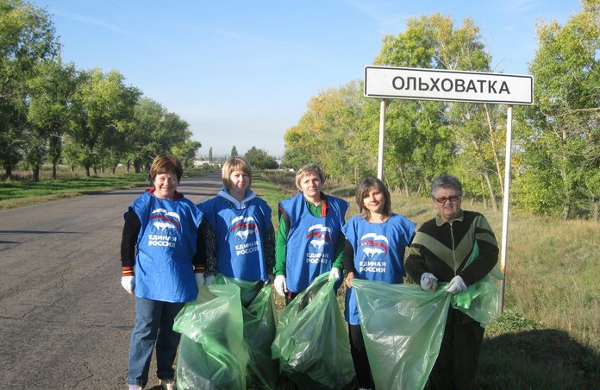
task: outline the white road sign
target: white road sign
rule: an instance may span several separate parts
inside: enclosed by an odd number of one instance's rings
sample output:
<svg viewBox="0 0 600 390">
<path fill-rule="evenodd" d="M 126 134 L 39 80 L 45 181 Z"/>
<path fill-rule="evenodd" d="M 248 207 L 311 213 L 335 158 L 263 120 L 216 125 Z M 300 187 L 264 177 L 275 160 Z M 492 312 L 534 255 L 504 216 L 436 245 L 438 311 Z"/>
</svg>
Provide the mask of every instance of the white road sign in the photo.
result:
<svg viewBox="0 0 600 390">
<path fill-rule="evenodd" d="M 529 75 L 515 75 L 496 73 L 454 71 L 418 68 L 385 67 L 377 66 L 365 66 L 364 97 L 416 99 L 454 101 L 482 102 L 504 104 L 518 104 L 529 105 L 533 104 L 533 77 Z"/>
</svg>

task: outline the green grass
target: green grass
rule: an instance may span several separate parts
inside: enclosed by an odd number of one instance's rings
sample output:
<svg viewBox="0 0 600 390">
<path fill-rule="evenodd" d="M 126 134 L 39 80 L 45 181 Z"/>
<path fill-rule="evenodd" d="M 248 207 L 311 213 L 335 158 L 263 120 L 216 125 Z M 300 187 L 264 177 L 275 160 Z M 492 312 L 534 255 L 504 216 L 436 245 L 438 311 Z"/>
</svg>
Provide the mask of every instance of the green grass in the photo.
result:
<svg viewBox="0 0 600 390">
<path fill-rule="evenodd" d="M 98 192 L 102 192 L 130 188 L 148 184 L 146 178 L 147 174 L 122 174 L 114 177 L 101 177 L 97 176 L 70 178 L 44 179 L 37 182 L 30 180 L 6 180 L 0 183 L 0 209 L 6 209 L 59 199 L 71 197 Z"/>
<path fill-rule="evenodd" d="M 148 186 L 147 173 L 140 173 L 126 172 L 125 168 L 120 168 L 115 174 L 107 173 L 86 177 L 83 172 L 61 171 L 57 179 L 52 179 L 49 170 L 45 169 L 40 176 L 40 181 L 32 181 L 28 172 L 16 172 L 13 178 L 0 180 L 0 210 L 17 207 L 87 194 L 125 189 L 142 186 Z M 184 170 L 184 177 L 204 174 L 207 170 L 199 169 Z"/>
<path fill-rule="evenodd" d="M 600 269 L 600 224 L 590 221 L 564 221 L 553 218 L 510 214 L 509 225 L 504 311 L 499 319 L 487 327 L 478 374 L 478 389 L 552 390 L 557 389 L 600 389 L 600 289 L 597 280 Z M 0 182 L 0 209 L 86 193 L 148 184 L 145 175 L 119 175 L 115 177 L 72 177 L 55 181 L 44 179 L 37 184 L 24 179 Z M 266 200 L 273 210 L 273 223 L 277 227 L 277 202 L 296 193 L 293 172 L 256 172 L 252 186 L 257 195 Z M 407 197 L 392 192 L 392 205 L 395 212 L 404 214 L 419 224 L 434 216 L 430 199 Z M 488 218 L 500 242 L 502 229 L 502 213 L 483 208 L 480 204 L 464 201 L 465 208 L 482 212 Z M 325 183 L 325 192 L 346 198 L 351 204 L 348 217 L 356 213 L 352 187 Z M 289 383 L 282 383 L 278 390 L 293 389 Z M 277 295 L 276 304 L 279 309 L 283 309 L 283 302 Z M 201 171 L 186 171 L 186 176 L 197 175 Z M 340 307 L 343 308 L 343 294 L 340 294 Z"/>
</svg>

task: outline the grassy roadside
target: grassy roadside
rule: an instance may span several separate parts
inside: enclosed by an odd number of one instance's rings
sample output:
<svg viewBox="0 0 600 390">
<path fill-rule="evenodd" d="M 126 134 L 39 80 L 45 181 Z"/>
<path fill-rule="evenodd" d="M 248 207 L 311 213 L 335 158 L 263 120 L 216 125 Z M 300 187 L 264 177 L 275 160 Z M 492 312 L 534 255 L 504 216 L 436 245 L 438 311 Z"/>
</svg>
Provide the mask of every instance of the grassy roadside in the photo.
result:
<svg viewBox="0 0 600 390">
<path fill-rule="evenodd" d="M 147 173 L 129 173 L 121 169 L 114 174 L 103 174 L 87 177 L 81 173 L 63 173 L 56 179 L 51 179 L 48 171 L 44 171 L 39 182 L 32 181 L 27 173 L 17 173 L 14 179 L 0 181 L 0 210 L 24 206 L 61 199 L 74 197 L 82 195 L 119 190 L 143 186 L 148 186 Z M 184 170 L 184 177 L 196 176 L 204 174 L 208 171 L 200 169 Z"/>
</svg>

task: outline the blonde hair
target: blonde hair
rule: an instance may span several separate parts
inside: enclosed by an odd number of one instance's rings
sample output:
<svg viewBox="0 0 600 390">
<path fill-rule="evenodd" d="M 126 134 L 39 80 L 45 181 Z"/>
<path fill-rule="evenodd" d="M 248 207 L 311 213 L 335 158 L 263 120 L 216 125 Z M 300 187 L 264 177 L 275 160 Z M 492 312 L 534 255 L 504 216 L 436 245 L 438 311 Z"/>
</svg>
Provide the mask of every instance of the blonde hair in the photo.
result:
<svg viewBox="0 0 600 390">
<path fill-rule="evenodd" d="M 222 182 L 226 189 L 230 189 L 231 187 L 230 177 L 233 171 L 241 171 L 249 176 L 249 188 L 252 183 L 252 171 L 251 166 L 249 162 L 246 158 L 237 156 L 229 159 L 225 162 L 222 168 Z"/>
<path fill-rule="evenodd" d="M 318 165 L 314 164 L 306 164 L 297 171 L 295 181 L 297 188 L 301 190 L 300 182 L 306 175 L 310 174 L 314 174 L 318 176 L 322 185 L 325 181 L 325 176 L 322 170 Z"/>
</svg>

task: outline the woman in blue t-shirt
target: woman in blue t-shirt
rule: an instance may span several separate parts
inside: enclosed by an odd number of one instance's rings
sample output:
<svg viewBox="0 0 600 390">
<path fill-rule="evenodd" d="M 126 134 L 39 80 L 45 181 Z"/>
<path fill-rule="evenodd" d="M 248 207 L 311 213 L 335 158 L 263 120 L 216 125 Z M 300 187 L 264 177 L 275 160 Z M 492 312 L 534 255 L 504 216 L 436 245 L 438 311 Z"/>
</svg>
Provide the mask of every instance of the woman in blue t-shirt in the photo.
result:
<svg viewBox="0 0 600 390">
<path fill-rule="evenodd" d="M 359 184 L 356 195 L 356 202 L 361 213 L 351 218 L 342 230 L 346 238 L 343 260 L 344 268 L 347 272 L 346 283 L 346 293 L 345 318 L 348 324 L 351 352 L 357 378 L 362 389 L 372 389 L 373 381 L 360 325 L 356 296 L 352 287 L 353 278 L 384 282 L 394 284 L 402 283 L 405 275 L 404 262 L 404 255 L 405 249 L 410 243 L 415 231 L 416 224 L 402 215 L 391 212 L 391 201 L 389 191 L 381 181 L 374 177 L 367 177 Z"/>
</svg>

